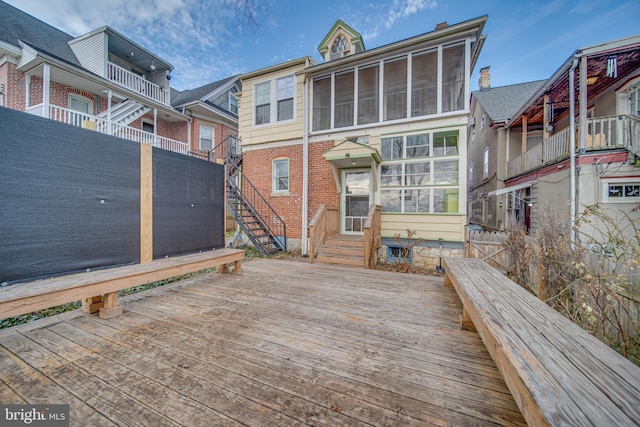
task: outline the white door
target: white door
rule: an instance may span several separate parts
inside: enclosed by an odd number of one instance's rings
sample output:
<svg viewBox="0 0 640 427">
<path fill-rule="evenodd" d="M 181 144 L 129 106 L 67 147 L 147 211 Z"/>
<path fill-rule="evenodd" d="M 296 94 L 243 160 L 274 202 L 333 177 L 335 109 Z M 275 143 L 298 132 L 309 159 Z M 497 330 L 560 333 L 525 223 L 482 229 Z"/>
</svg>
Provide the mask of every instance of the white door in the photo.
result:
<svg viewBox="0 0 640 427">
<path fill-rule="evenodd" d="M 343 197 L 342 214 L 342 232 L 345 234 L 363 234 L 363 228 L 368 212 L 371 195 L 370 174 L 370 170 L 344 170 L 342 173 L 342 193 Z"/>
</svg>

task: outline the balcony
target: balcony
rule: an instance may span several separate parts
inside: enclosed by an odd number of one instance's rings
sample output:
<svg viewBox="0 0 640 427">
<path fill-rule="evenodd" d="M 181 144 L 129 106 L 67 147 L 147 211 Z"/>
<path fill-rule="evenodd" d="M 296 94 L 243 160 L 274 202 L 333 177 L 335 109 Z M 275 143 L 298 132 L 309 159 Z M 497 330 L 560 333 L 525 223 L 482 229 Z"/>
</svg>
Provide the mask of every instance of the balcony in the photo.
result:
<svg viewBox="0 0 640 427">
<path fill-rule="evenodd" d="M 620 115 L 588 119 L 584 150 L 589 151 L 617 149 L 625 149 L 640 156 L 640 119 L 636 116 Z M 570 139 L 569 128 L 565 128 L 541 143 L 528 150 L 523 154 L 507 162 L 507 177 L 511 178 L 557 162 L 570 156 Z M 579 140 L 576 136 L 576 144 L 579 144 Z"/>
<path fill-rule="evenodd" d="M 135 142 L 148 144 L 152 146 L 186 155 L 189 155 L 189 147 L 187 143 L 182 142 L 144 131 L 139 129 L 110 122 L 92 115 L 85 114 L 54 105 L 50 105 L 48 114 L 43 114 L 43 105 L 41 104 L 26 109 L 28 113 L 36 115 L 75 126 L 87 128 L 99 132 Z"/>
<path fill-rule="evenodd" d="M 107 79 L 136 93 L 138 93 L 145 97 L 161 103 L 168 106 L 170 101 L 169 94 L 169 90 L 155 84 L 141 76 L 123 68 L 109 61 L 108 66 L 108 74 Z"/>
</svg>

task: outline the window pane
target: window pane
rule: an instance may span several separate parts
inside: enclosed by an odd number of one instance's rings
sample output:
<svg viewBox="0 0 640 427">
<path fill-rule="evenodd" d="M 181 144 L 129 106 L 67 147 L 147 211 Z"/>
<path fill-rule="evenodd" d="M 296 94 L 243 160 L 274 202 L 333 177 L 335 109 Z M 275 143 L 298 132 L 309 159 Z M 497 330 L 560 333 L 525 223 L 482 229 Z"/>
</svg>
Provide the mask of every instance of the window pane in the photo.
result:
<svg viewBox="0 0 640 427">
<path fill-rule="evenodd" d="M 294 81 L 293 76 L 289 76 L 284 78 L 278 79 L 277 83 L 278 89 L 278 100 L 289 98 L 293 98 L 294 94 L 294 84 L 293 86 Z"/>
<path fill-rule="evenodd" d="M 450 185 L 458 183 L 458 161 L 442 161 L 440 162 L 434 162 L 434 184 L 446 184 Z"/>
<path fill-rule="evenodd" d="M 402 164 L 397 164 L 387 165 L 383 164 L 381 167 L 381 186 L 390 186 L 401 185 Z"/>
<path fill-rule="evenodd" d="M 288 99 L 284 100 L 278 101 L 278 116 L 277 120 L 280 121 L 284 120 L 293 119 L 293 99 Z"/>
<path fill-rule="evenodd" d="M 86 114 L 90 114 L 90 102 L 85 100 L 79 99 L 74 97 L 70 97 L 69 102 L 69 109 L 75 111 Z"/>
<path fill-rule="evenodd" d="M 205 126 L 200 126 L 200 150 L 213 150 L 213 128 Z"/>
<path fill-rule="evenodd" d="M 358 69 L 358 124 L 374 123 L 379 121 L 379 65 Z"/>
<path fill-rule="evenodd" d="M 406 168 L 405 177 L 405 185 L 415 186 L 422 185 L 430 185 L 430 163 L 409 163 L 404 167 Z"/>
<path fill-rule="evenodd" d="M 407 149 L 406 156 L 407 158 L 414 157 L 424 157 L 429 156 L 429 134 L 424 134 L 422 135 L 412 135 L 407 137 Z"/>
<path fill-rule="evenodd" d="M 459 208 L 459 194 L 458 189 L 433 189 L 434 199 L 434 206 L 433 213 L 458 213 Z"/>
<path fill-rule="evenodd" d="M 464 109 L 464 97 L 465 93 L 464 82 L 464 71 L 465 67 L 464 60 L 464 45 L 458 45 L 443 49 L 443 54 L 442 77 L 443 78 L 442 93 L 443 98 L 442 103 L 442 111 L 444 112 L 461 110 Z"/>
<path fill-rule="evenodd" d="M 331 99 L 331 78 L 329 77 L 318 79 L 314 79 L 313 84 L 313 130 L 329 129 L 330 125 Z"/>
<path fill-rule="evenodd" d="M 433 156 L 458 155 L 458 135 L 457 130 L 456 132 L 452 132 L 434 133 L 434 150 Z"/>
<path fill-rule="evenodd" d="M 383 138 L 381 141 L 381 149 L 382 151 L 381 156 L 383 160 L 389 160 L 402 158 L 403 154 L 403 137 L 393 137 L 391 138 Z"/>
<path fill-rule="evenodd" d="M 402 190 L 385 190 L 380 192 L 381 202 L 381 212 L 401 212 L 401 194 Z"/>
<path fill-rule="evenodd" d="M 398 60 L 388 61 L 384 63 L 384 120 L 393 120 L 407 117 L 406 111 L 407 105 L 407 60 L 404 58 Z"/>
<path fill-rule="evenodd" d="M 270 106 L 271 105 L 268 104 L 264 105 L 260 105 L 256 106 L 256 124 L 260 124 L 269 123 L 270 121 Z"/>
<path fill-rule="evenodd" d="M 272 162 L 273 166 L 273 191 L 287 191 L 289 188 L 289 163 L 288 159 L 281 159 L 279 160 L 275 160 Z"/>
<path fill-rule="evenodd" d="M 264 82 L 266 83 L 257 84 L 255 87 L 255 104 L 260 105 L 270 103 L 270 82 Z"/>
<path fill-rule="evenodd" d="M 429 202 L 430 190 L 426 189 L 416 189 L 412 190 L 404 190 L 404 213 L 429 213 Z"/>
<path fill-rule="evenodd" d="M 334 124 L 334 128 L 349 126 L 353 126 L 354 90 L 354 72 L 350 72 L 339 74 L 335 76 L 335 89 Z"/>
<path fill-rule="evenodd" d="M 412 117 L 431 114 L 435 114 L 437 110 L 437 50 L 431 52 L 414 54 L 412 60 Z"/>
</svg>

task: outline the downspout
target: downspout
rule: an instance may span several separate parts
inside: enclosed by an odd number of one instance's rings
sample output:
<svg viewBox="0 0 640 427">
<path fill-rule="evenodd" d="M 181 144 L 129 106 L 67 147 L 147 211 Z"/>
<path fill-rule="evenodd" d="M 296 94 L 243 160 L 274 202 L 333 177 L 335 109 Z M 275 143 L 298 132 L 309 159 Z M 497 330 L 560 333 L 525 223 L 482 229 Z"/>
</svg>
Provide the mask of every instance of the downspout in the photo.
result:
<svg viewBox="0 0 640 427">
<path fill-rule="evenodd" d="M 569 128 L 570 140 L 570 229 L 571 246 L 575 248 L 576 236 L 576 232 L 575 228 L 576 220 L 576 199 L 575 195 L 576 187 L 576 176 L 575 178 L 576 168 L 575 121 L 575 70 L 578 66 L 580 54 L 575 53 L 572 65 L 569 71 L 569 114 L 570 124 Z"/>
<path fill-rule="evenodd" d="M 309 198 L 308 177 L 309 163 L 308 130 L 308 76 L 306 72 L 304 73 L 303 94 L 303 133 L 302 137 L 303 149 L 303 181 L 302 185 L 303 189 L 302 206 L 302 251 L 301 249 L 302 256 L 308 256 L 308 210 Z M 305 68 L 309 65 L 307 58 Z"/>
</svg>

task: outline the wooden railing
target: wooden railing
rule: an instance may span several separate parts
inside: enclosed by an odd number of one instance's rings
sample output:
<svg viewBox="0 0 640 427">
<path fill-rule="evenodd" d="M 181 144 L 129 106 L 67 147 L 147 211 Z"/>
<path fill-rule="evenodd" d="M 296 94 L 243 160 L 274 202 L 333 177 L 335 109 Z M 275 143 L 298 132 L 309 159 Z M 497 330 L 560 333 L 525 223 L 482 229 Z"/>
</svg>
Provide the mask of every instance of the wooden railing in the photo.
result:
<svg viewBox="0 0 640 427">
<path fill-rule="evenodd" d="M 339 229 L 339 212 L 338 207 L 326 207 L 323 203 L 320 207 L 312 219 L 309 225 L 309 254 L 310 262 L 313 263 L 320 247 L 325 242 L 327 235 L 334 233 L 338 233 Z"/>
<path fill-rule="evenodd" d="M 364 269 L 374 269 L 377 261 L 376 251 L 381 245 L 381 205 L 371 205 L 364 226 L 364 246 L 363 250 L 364 260 Z"/>
<path fill-rule="evenodd" d="M 165 105 L 169 105 L 169 90 L 147 80 L 140 76 L 113 63 L 109 62 L 108 65 L 108 79 L 128 89 L 161 103 Z"/>
</svg>

